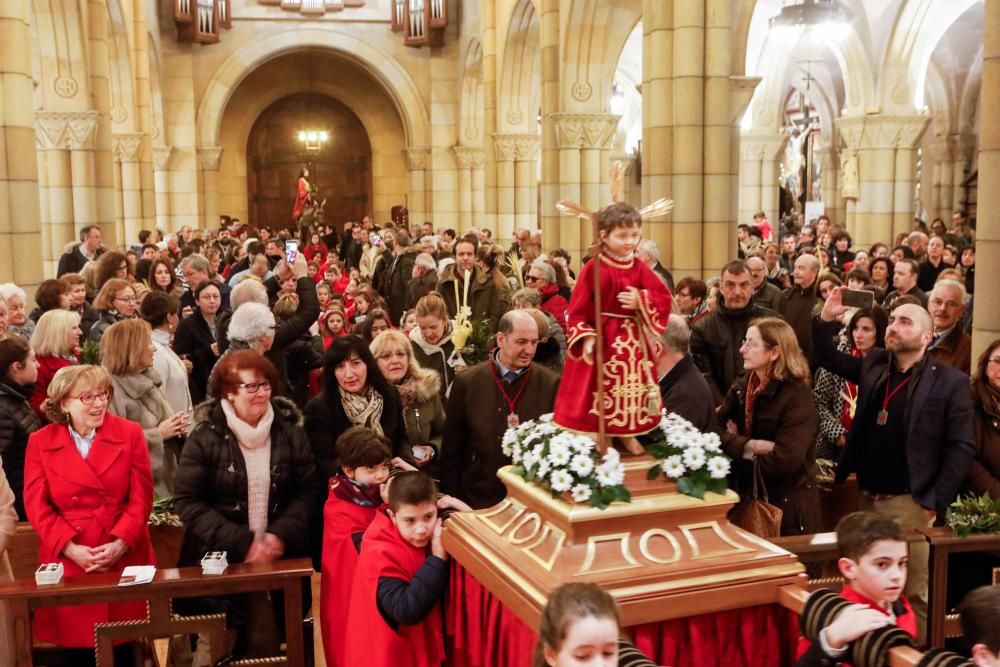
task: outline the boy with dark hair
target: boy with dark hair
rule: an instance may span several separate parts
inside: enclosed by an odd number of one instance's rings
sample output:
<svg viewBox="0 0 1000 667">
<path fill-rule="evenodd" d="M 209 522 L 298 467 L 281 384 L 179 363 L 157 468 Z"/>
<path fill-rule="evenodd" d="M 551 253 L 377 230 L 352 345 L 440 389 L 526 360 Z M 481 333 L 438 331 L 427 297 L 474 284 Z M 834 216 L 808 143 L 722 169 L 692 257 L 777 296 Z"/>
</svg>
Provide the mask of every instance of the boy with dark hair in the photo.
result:
<svg viewBox="0 0 1000 667">
<path fill-rule="evenodd" d="M 343 433 L 334 444 L 338 470 L 330 480 L 328 497 L 322 514 L 324 519 L 321 578 L 321 628 L 327 664 L 333 667 L 346 667 L 344 637 L 350 610 L 350 595 L 363 535 L 383 503 L 382 491 L 390 473 L 392 445 L 385 437 L 363 427 L 352 427 Z"/>
<path fill-rule="evenodd" d="M 890 624 L 895 624 L 916 639 L 917 633 L 917 619 L 909 603 L 901 594 L 905 585 L 908 559 L 908 548 L 905 536 L 899 525 L 893 519 L 871 512 L 854 512 L 844 517 L 838 524 L 836 530 L 838 548 L 841 555 L 837 565 L 846 582 L 840 594 L 846 600 L 855 603 L 837 615 L 834 621 L 819 633 L 819 641 L 813 645 L 805 638 L 800 639 L 796 667 L 824 667 L 840 663 L 839 659 L 848 652 L 850 643 L 867 633 Z"/>
<path fill-rule="evenodd" d="M 439 500 L 434 481 L 423 472 L 409 471 L 394 475 L 387 491 L 388 510 L 376 512 L 374 519 L 364 534 L 350 601 L 351 612 L 347 620 L 345 656 L 346 664 L 370 667 L 439 667 L 444 657 L 440 601 L 448 580 L 447 554 L 442 545 L 442 521 L 438 514 L 438 508 L 470 509 L 465 504 L 446 496 Z"/>
<path fill-rule="evenodd" d="M 1000 667 L 1000 586 L 982 586 L 968 593 L 958 607 L 963 635 L 969 647 L 971 660 L 978 667 Z"/>
</svg>

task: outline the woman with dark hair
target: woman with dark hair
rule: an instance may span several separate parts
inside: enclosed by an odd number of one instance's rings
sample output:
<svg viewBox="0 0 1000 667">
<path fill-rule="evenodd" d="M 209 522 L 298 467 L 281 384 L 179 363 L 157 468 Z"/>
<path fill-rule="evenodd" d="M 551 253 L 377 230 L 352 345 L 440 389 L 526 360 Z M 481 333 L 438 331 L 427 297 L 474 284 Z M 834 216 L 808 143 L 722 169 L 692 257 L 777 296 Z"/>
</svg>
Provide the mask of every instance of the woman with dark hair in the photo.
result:
<svg viewBox="0 0 1000 667">
<path fill-rule="evenodd" d="M 681 279 L 675 286 L 674 299 L 680 314 L 684 316 L 689 326 L 693 326 L 698 321 L 709 313 L 708 287 L 704 281 L 689 276 Z"/>
<path fill-rule="evenodd" d="M 401 402 L 398 391 L 382 374 L 366 342 L 358 336 L 348 335 L 334 340 L 326 351 L 322 375 L 323 391 L 307 403 L 305 409 L 305 429 L 313 448 L 321 478 L 324 482 L 336 473 L 334 450 L 336 439 L 351 426 L 363 426 L 383 435 L 393 443 L 395 455 L 407 442 Z"/>
<path fill-rule="evenodd" d="M 839 457 L 840 449 L 846 442 L 846 435 L 851 426 L 857 405 L 858 386 L 824 369 L 819 369 L 816 374 L 813 392 L 820 420 L 815 457 L 836 461 Z M 837 348 L 856 357 L 862 357 L 875 348 L 884 347 L 884 339 L 888 321 L 887 312 L 876 305 L 874 309 L 858 309 L 848 322 L 843 339 Z"/>
<path fill-rule="evenodd" d="M 183 448 L 175 480 L 176 508 L 185 528 L 178 566 L 196 566 L 207 551 L 225 551 L 230 563 L 268 563 L 279 559 L 303 557 L 309 553 L 309 527 L 320 501 L 315 462 L 301 423 L 302 415 L 292 402 L 277 395 L 281 390 L 277 369 L 266 357 L 249 350 L 235 350 L 221 359 L 212 376 L 210 399 L 196 408 L 193 428 Z M 277 621 L 282 598 L 262 593 L 228 598 L 190 598 L 174 603 L 186 613 L 227 613 L 229 626 L 239 632 L 230 638 L 223 652 L 249 658 L 278 656 L 282 637 Z M 193 664 L 198 667 L 211 664 L 208 637 L 200 634 Z"/>
<path fill-rule="evenodd" d="M 370 344 L 379 334 L 392 328 L 392 324 L 388 315 L 385 311 L 380 308 L 375 308 L 370 310 L 366 318 L 352 329 L 352 333 L 364 339 L 366 343 Z"/>
<path fill-rule="evenodd" d="M 1000 500 L 1000 338 L 992 342 L 980 356 L 973 374 L 972 390 L 975 407 L 975 458 L 970 468 L 966 481 L 967 489 L 978 496 L 987 493 L 995 500 Z"/>
<path fill-rule="evenodd" d="M 188 381 L 188 374 L 192 367 L 192 362 L 183 360 L 171 349 L 171 340 L 180 322 L 178 298 L 165 292 L 151 292 L 143 301 L 140 307 L 140 315 L 152 327 L 152 340 L 155 350 L 153 358 L 153 368 L 161 378 L 163 393 L 174 411 L 191 414 L 193 406 Z"/>
<path fill-rule="evenodd" d="M 852 245 L 852 240 L 850 234 L 846 231 L 838 231 L 833 237 L 830 249 L 830 259 L 831 265 L 845 271 L 855 259 L 856 253 L 850 249 Z"/>
<path fill-rule="evenodd" d="M 871 246 L 868 252 L 869 257 L 873 260 L 880 257 L 888 257 L 889 253 L 889 249 L 887 245 L 881 242 L 877 242 Z"/>
<path fill-rule="evenodd" d="M 108 251 L 101 255 L 97 262 L 94 281 L 96 289 L 101 290 L 105 283 L 112 279 L 120 279 L 131 282 L 128 260 L 125 254 L 117 251 Z"/>
<path fill-rule="evenodd" d="M 70 306 L 69 286 L 62 279 L 48 279 L 41 282 L 35 292 L 35 302 L 37 307 L 30 313 L 29 318 L 36 323 L 43 313 L 57 309 L 68 310 Z"/>
<path fill-rule="evenodd" d="M 174 351 L 182 360 L 187 359 L 191 361 L 192 365 L 189 377 L 189 387 L 193 403 L 196 405 L 205 399 L 209 376 L 220 353 L 217 341 L 216 318 L 221 307 L 222 297 L 219 283 L 206 279 L 194 291 L 196 309 L 192 315 L 183 319 L 178 326 L 174 337 L 173 346 Z"/>
<path fill-rule="evenodd" d="M 23 498 L 24 463 L 29 436 L 41 427 L 41 421 L 29 403 L 38 375 L 38 365 L 34 351 L 28 342 L 17 336 L 0 341 L 0 457 L 5 474 L 15 497 L 14 507 L 19 520 L 26 520 Z"/>
<path fill-rule="evenodd" d="M 148 284 L 151 291 L 167 293 L 179 298 L 183 292 L 183 287 L 180 282 L 175 271 L 173 263 L 169 259 L 157 258 L 151 263 L 148 275 Z"/>
<path fill-rule="evenodd" d="M 873 256 L 869 268 L 869 272 L 871 275 L 872 285 L 880 289 L 884 294 L 894 288 L 892 282 L 894 271 L 894 263 L 889 257 L 881 256 L 877 257 Z"/>
<path fill-rule="evenodd" d="M 105 330 L 116 322 L 136 317 L 138 302 L 134 288 L 127 280 L 118 278 L 111 278 L 104 283 L 93 305 L 99 314 L 98 320 L 91 328 L 86 339 L 99 342 Z M 113 253 L 106 253 L 103 257 Z"/>
</svg>

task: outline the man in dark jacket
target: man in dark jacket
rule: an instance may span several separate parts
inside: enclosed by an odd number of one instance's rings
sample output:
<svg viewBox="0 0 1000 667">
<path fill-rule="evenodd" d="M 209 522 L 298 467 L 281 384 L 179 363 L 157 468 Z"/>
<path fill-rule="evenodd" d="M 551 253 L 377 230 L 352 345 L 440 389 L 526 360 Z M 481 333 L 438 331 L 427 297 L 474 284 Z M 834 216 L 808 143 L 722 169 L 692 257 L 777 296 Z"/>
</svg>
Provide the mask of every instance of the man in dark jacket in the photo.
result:
<svg viewBox="0 0 1000 667">
<path fill-rule="evenodd" d="M 819 271 L 819 260 L 815 255 L 803 254 L 796 259 L 793 270 L 794 284 L 782 292 L 779 309 L 779 313 L 793 329 L 800 347 L 808 359 L 811 348 L 811 327 L 815 309 L 822 301 L 817 294 L 817 279 Z"/>
<path fill-rule="evenodd" d="M 927 294 L 918 287 L 919 266 L 916 260 L 905 258 L 895 264 L 892 278 L 894 289 L 886 295 L 883 304 L 887 310 L 891 310 L 893 301 L 898 297 L 905 294 L 911 295 L 919 299 L 925 308 L 928 302 Z"/>
<path fill-rule="evenodd" d="M 724 266 L 721 277 L 719 301 L 715 310 L 698 321 L 693 327 L 691 337 L 691 355 L 712 391 L 715 403 L 719 405 L 735 379 L 743 374 L 743 362 L 740 349 L 750 322 L 757 318 L 777 315 L 772 311 L 754 303 L 751 273 L 743 260 L 736 260 Z"/>
<path fill-rule="evenodd" d="M 668 412 L 677 414 L 690 422 L 694 427 L 703 432 L 714 430 L 719 425 L 715 410 L 715 402 L 710 388 L 689 353 L 690 330 L 684 318 L 676 314 L 671 314 L 659 342 L 658 353 L 654 361 L 664 406 Z"/>
<path fill-rule="evenodd" d="M 391 257 L 388 262 L 385 278 L 385 286 L 384 293 L 390 317 L 394 325 L 399 325 L 409 300 L 409 283 L 411 279 L 416 258 L 419 253 L 419 246 L 411 247 L 409 234 L 403 230 L 399 230 L 394 233 L 394 244 Z"/>
<path fill-rule="evenodd" d="M 936 360 L 956 368 L 967 375 L 971 374 L 971 352 L 972 344 L 971 337 L 963 331 L 959 323 L 966 308 L 966 294 L 964 286 L 960 282 L 946 279 L 937 282 L 930 294 L 929 309 L 934 325 L 933 339 L 928 349 L 928 354 Z"/>
<path fill-rule="evenodd" d="M 490 331 L 496 331 L 501 315 L 508 310 L 508 304 L 504 301 L 502 292 L 493 279 L 476 264 L 476 256 L 478 248 L 478 242 L 464 236 L 455 243 L 455 263 L 446 267 L 441 276 L 438 288 L 446 304 L 450 318 L 454 318 L 457 312 L 456 291 L 460 298 L 464 299 L 465 287 L 465 270 L 471 271 L 471 283 L 468 289 L 468 302 L 473 320 L 484 319 L 488 321 Z"/>
<path fill-rule="evenodd" d="M 861 508 L 893 517 L 905 529 L 922 529 L 943 518 L 948 505 L 955 499 L 974 457 L 973 410 L 967 375 L 930 357 L 925 353 L 932 336 L 932 322 L 928 312 L 914 304 L 903 304 L 891 312 L 885 338 L 885 350 L 876 348 L 861 358 L 834 350 L 833 338 L 840 324 L 835 320 L 849 309 L 842 304 L 843 287 L 833 289 L 813 327 L 814 363 L 858 385 L 857 408 L 836 473 L 836 482 L 843 482 L 852 473 L 856 473 L 861 494 Z M 928 546 L 923 543 L 910 544 L 910 559 L 906 593 L 919 617 L 922 636 L 926 618 Z"/>
<path fill-rule="evenodd" d="M 98 259 L 105 249 L 101 246 L 101 230 L 95 225 L 90 225 L 82 228 L 79 234 L 80 243 L 74 245 L 65 253 L 61 256 L 58 265 L 56 278 L 68 273 L 79 273 L 87 262 Z"/>
<path fill-rule="evenodd" d="M 408 298 L 407 309 L 413 309 L 421 298 L 430 292 L 437 289 L 438 279 L 434 258 L 429 253 L 421 252 L 416 256 L 411 273 L 411 278 L 408 288 Z"/>
<path fill-rule="evenodd" d="M 644 263 L 657 274 L 666 285 L 670 292 L 674 293 L 674 281 L 672 275 L 660 262 L 661 252 L 657 243 L 651 239 L 647 239 L 641 242 L 636 252 L 636 258 Z"/>
<path fill-rule="evenodd" d="M 775 311 L 779 309 L 783 292 L 767 278 L 767 267 L 765 262 L 761 257 L 753 256 L 746 260 L 747 265 L 751 272 L 754 290 L 753 297 L 754 303 Z"/>
<path fill-rule="evenodd" d="M 442 488 L 477 509 L 489 507 L 501 501 L 506 495 L 505 488 L 496 475 L 499 468 L 510 463 L 501 451 L 501 440 L 507 428 L 552 412 L 559 378 L 550 371 L 532 362 L 538 342 L 538 327 L 533 317 L 524 311 L 515 310 L 502 315 L 497 336 L 497 350 L 490 359 L 458 374 L 452 386 L 449 398 L 442 449 L 446 454 L 440 459 Z"/>
</svg>

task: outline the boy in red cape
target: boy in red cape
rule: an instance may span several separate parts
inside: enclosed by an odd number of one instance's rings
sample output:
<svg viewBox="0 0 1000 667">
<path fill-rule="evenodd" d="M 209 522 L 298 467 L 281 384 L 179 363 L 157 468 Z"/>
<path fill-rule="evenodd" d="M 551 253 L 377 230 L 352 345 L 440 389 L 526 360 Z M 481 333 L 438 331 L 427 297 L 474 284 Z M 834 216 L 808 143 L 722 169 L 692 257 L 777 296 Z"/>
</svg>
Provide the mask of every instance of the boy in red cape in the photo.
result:
<svg viewBox="0 0 1000 667">
<path fill-rule="evenodd" d="M 362 536 L 383 504 L 381 489 L 390 476 L 391 444 L 385 437 L 363 427 L 351 427 L 337 439 L 335 447 L 339 471 L 330 481 L 329 495 L 324 508 L 324 521 L 320 602 L 320 619 L 326 663 L 332 667 L 348 667 L 344 655 L 344 638 L 350 610 L 350 597 Z"/>
<path fill-rule="evenodd" d="M 842 597 L 855 604 L 841 612 L 832 623 L 820 632 L 818 642 L 813 645 L 805 638 L 800 639 L 795 667 L 825 667 L 836 664 L 848 665 L 838 660 L 849 652 L 849 644 L 866 633 L 891 624 L 897 625 L 913 637 L 917 637 L 917 619 L 908 601 L 901 595 L 906 582 L 908 547 L 903 531 L 893 519 L 870 512 L 855 512 L 844 517 L 838 524 L 836 529 L 838 548 L 841 554 L 838 567 L 846 582 L 841 592 Z"/>
<path fill-rule="evenodd" d="M 347 665 L 369 667 L 440 667 L 445 656 L 440 601 L 448 580 L 447 554 L 441 543 L 442 521 L 438 516 L 438 508 L 469 509 L 460 502 L 447 496 L 438 501 L 434 481 L 423 472 L 403 472 L 393 477 L 387 491 L 388 510 L 378 512 L 363 537 L 350 603 L 351 611 L 347 621 L 345 656 Z"/>
</svg>

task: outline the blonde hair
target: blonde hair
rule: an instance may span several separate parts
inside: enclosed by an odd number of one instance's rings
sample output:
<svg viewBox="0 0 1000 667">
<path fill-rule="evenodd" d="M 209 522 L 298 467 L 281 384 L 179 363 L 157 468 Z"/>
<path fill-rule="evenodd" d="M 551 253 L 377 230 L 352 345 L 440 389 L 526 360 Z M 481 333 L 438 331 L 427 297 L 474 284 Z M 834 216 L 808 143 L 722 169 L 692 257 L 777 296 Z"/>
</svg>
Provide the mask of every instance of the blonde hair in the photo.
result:
<svg viewBox="0 0 1000 667">
<path fill-rule="evenodd" d="M 75 389 L 79 392 L 96 391 L 101 390 L 109 392 L 109 397 L 113 390 L 110 375 L 103 367 L 92 365 L 74 365 L 59 369 L 47 387 L 47 396 L 41 406 L 47 417 L 53 423 L 65 424 L 69 423 L 69 416 L 62 408 L 61 403 L 68 398 Z"/>
<path fill-rule="evenodd" d="M 415 307 L 415 313 L 418 318 L 422 317 L 433 316 L 443 320 L 448 320 L 449 318 L 447 307 L 442 296 L 437 291 L 432 291 L 419 299 Z"/>
<path fill-rule="evenodd" d="M 293 316 L 297 311 L 299 304 L 299 298 L 297 293 L 290 293 L 279 296 L 272 309 L 276 319 L 284 321 Z"/>
<path fill-rule="evenodd" d="M 418 382 L 423 382 L 429 377 L 440 375 L 435 370 L 422 367 L 416 359 L 409 340 L 401 331 L 390 329 L 382 332 L 374 338 L 369 348 L 376 360 L 386 353 L 395 345 L 400 347 L 408 354 L 408 367 L 407 376 L 411 377 Z"/>
<path fill-rule="evenodd" d="M 117 322 L 108 327 L 102 337 L 100 343 L 101 364 L 112 376 L 122 376 L 142 373 L 141 358 L 151 342 L 151 325 L 144 320 L 137 318 Z"/>
<path fill-rule="evenodd" d="M 31 344 L 38 356 L 67 356 L 73 349 L 68 342 L 68 331 L 80 325 L 80 314 L 73 311 L 57 309 L 44 312 L 39 319 L 31 339 Z"/>
<path fill-rule="evenodd" d="M 767 374 L 769 378 L 780 380 L 798 379 L 810 385 L 811 375 L 808 363 L 799 345 L 794 331 L 788 323 L 778 317 L 766 317 L 751 321 L 750 326 L 757 327 L 763 342 L 769 349 L 777 348 L 780 352 L 779 356 L 768 369 Z"/>
<path fill-rule="evenodd" d="M 123 289 L 128 288 L 132 289 L 134 295 L 135 291 L 131 284 L 127 280 L 118 278 L 113 278 L 106 281 L 101 288 L 93 303 L 93 307 L 99 311 L 107 311 L 114 310 L 113 302 L 117 292 Z"/>
</svg>

